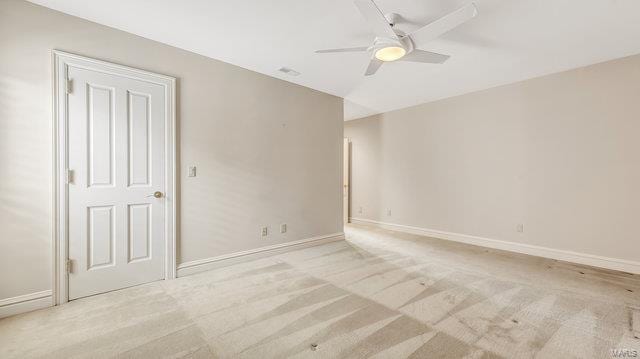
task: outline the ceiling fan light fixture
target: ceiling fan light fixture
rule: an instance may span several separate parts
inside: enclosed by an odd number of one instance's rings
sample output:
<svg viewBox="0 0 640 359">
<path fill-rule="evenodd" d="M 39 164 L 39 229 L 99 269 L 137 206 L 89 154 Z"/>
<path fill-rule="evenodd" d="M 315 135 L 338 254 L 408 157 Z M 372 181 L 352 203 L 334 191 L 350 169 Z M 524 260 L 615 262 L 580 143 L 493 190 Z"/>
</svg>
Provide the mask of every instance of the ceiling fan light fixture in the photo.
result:
<svg viewBox="0 0 640 359">
<path fill-rule="evenodd" d="M 375 52 L 375 56 L 378 60 L 388 62 L 397 60 L 401 58 L 406 55 L 406 51 L 403 47 L 395 46 L 384 47 L 379 49 Z"/>
</svg>

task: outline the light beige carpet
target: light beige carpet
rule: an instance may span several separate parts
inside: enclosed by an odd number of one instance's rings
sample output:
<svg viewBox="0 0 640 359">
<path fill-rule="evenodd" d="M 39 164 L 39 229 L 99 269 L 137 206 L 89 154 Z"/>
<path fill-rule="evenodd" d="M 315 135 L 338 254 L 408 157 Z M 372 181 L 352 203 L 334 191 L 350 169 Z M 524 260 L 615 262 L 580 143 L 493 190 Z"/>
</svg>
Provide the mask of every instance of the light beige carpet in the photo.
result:
<svg viewBox="0 0 640 359">
<path fill-rule="evenodd" d="M 304 249 L 170 281 L 154 283 L 75 301 L 68 304 L 0 320 L 0 358 L 45 357 L 49 358 L 104 357 L 156 358 L 164 357 L 211 358 L 572 358 L 610 358 L 614 349 L 640 350 L 640 340 L 633 337 L 630 306 L 640 305 L 640 276 L 603 270 L 360 226 L 348 226 L 348 240 Z"/>
</svg>

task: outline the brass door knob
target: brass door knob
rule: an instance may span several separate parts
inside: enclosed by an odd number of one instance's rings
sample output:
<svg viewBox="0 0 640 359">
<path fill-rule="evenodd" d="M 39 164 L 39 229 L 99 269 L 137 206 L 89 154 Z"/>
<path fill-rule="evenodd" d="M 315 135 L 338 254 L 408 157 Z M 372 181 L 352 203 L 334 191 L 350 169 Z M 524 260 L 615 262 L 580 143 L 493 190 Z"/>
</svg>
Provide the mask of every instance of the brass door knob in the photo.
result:
<svg viewBox="0 0 640 359">
<path fill-rule="evenodd" d="M 159 191 L 154 192 L 152 195 L 146 196 L 149 197 L 161 198 L 163 197 L 163 193 Z"/>
</svg>

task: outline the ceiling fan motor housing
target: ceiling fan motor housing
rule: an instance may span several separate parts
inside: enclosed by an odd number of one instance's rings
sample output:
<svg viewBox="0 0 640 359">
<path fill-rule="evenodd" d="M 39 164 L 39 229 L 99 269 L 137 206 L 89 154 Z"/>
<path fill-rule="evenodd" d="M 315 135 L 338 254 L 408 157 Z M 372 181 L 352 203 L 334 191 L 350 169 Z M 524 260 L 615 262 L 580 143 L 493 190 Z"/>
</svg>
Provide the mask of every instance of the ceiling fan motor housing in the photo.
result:
<svg viewBox="0 0 640 359">
<path fill-rule="evenodd" d="M 400 47 L 404 49 L 407 54 L 414 50 L 414 44 L 408 36 L 406 36 L 398 39 L 394 39 L 381 37 L 376 37 L 373 44 L 370 49 L 375 53 L 378 50 L 389 47 Z"/>
</svg>

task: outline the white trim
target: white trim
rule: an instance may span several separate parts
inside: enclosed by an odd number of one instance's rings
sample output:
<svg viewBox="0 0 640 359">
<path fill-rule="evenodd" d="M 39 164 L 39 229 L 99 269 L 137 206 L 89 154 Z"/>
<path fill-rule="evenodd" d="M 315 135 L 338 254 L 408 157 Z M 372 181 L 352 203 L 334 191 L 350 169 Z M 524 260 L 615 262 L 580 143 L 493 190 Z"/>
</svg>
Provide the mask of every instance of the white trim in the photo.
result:
<svg viewBox="0 0 640 359">
<path fill-rule="evenodd" d="M 52 290 L 46 290 L 44 291 L 36 292 L 18 296 L 4 299 L 0 299 L 0 307 L 11 305 L 27 301 L 44 298 L 44 297 L 48 297 L 52 295 Z"/>
<path fill-rule="evenodd" d="M 441 239 L 512 252 L 570 262 L 585 265 L 631 273 L 640 274 L 640 262 L 630 261 L 622 259 L 598 256 L 590 254 L 576 252 L 526 244 L 493 239 L 470 235 L 423 228 L 411 226 L 389 223 L 366 219 L 358 218 L 351 218 L 351 223 L 358 224 L 373 225 L 380 228 Z"/>
<path fill-rule="evenodd" d="M 176 82 L 175 78 L 60 51 L 52 50 L 53 77 L 52 81 L 53 91 L 53 121 L 54 164 L 53 172 L 54 202 L 53 265 L 53 305 L 68 302 L 68 277 L 66 271 L 66 260 L 68 256 L 67 217 L 67 188 L 65 179 L 67 160 L 67 140 L 66 136 L 67 126 L 67 98 L 65 90 L 68 66 L 73 66 L 162 85 L 165 89 L 166 115 L 165 138 L 165 202 L 165 239 L 166 243 L 165 270 L 165 279 L 172 279 L 176 277 L 176 145 Z"/>
<path fill-rule="evenodd" d="M 233 264 L 249 260 L 253 260 L 297 249 L 319 245 L 345 239 L 344 232 L 326 235 L 313 237 L 305 239 L 289 242 L 233 253 L 214 257 L 191 261 L 179 264 L 177 273 L 179 278 L 180 277 Z"/>
<path fill-rule="evenodd" d="M 18 314 L 52 306 L 52 290 L 46 290 L 44 291 L 36 292 L 10 298 L 0 299 L 0 318 L 3 318 Z"/>
</svg>

